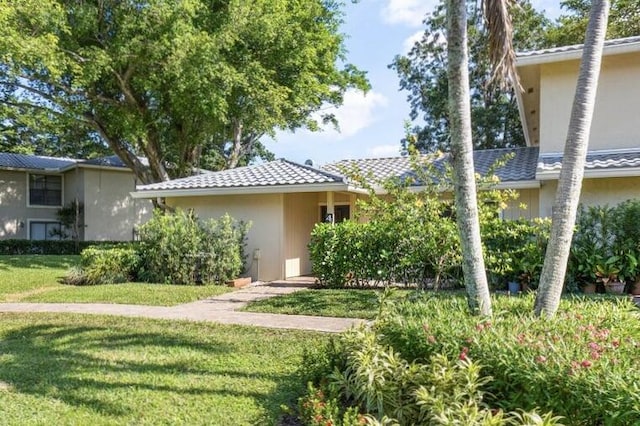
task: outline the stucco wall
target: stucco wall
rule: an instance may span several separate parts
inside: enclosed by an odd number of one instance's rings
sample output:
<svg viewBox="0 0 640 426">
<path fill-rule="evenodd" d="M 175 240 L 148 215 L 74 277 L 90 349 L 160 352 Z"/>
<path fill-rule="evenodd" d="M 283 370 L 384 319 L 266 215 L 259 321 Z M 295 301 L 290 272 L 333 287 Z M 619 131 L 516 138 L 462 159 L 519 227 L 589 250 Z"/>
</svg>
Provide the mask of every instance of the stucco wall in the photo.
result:
<svg viewBox="0 0 640 426">
<path fill-rule="evenodd" d="M 296 194 L 284 194 L 284 230 L 285 278 L 303 275 L 311 273 L 311 264 L 307 247 L 310 240 L 310 234 L 314 225 L 319 221 L 318 195 L 314 193 L 300 193 Z"/>
<path fill-rule="evenodd" d="M 531 219 L 538 217 L 539 211 L 539 193 L 538 189 L 521 189 L 516 191 L 518 194 L 518 198 L 509 202 L 507 207 L 503 212 L 503 218 L 508 219 L 516 219 L 520 218 Z"/>
<path fill-rule="evenodd" d="M 626 200 L 640 198 L 640 177 L 633 177 L 629 178 L 616 178 L 584 179 L 580 202 L 589 205 L 615 205 Z M 545 181 L 540 190 L 540 217 L 551 217 L 553 205 L 557 188 L 557 181 Z"/>
<path fill-rule="evenodd" d="M 589 145 L 590 150 L 640 147 L 640 131 L 638 131 L 638 120 L 640 116 L 640 52 L 621 55 L 607 56 L 603 58 Z M 540 136 L 540 152 L 563 152 L 577 79 L 579 60 L 541 65 Z"/>
<path fill-rule="evenodd" d="M 264 195 L 242 195 L 198 197 L 179 197 L 166 199 L 168 205 L 185 209 L 192 209 L 200 219 L 217 218 L 227 213 L 237 220 L 251 221 L 252 225 L 247 236 L 247 273 L 255 280 L 269 281 L 279 279 L 284 276 L 283 225 L 284 220 L 283 209 L 283 194 L 266 194 Z M 260 260 L 253 260 L 255 249 L 260 249 Z"/>
<path fill-rule="evenodd" d="M 135 190 L 135 176 L 129 172 L 87 168 L 83 170 L 84 176 L 84 191 L 85 225 L 84 234 L 85 240 L 132 240 L 134 227 L 145 222 L 152 216 L 152 203 L 148 200 L 134 199 L 130 196 L 130 192 Z"/>
<path fill-rule="evenodd" d="M 27 172 L 21 171 L 12 171 L 0 170 L 0 239 L 28 239 L 28 234 L 29 222 L 37 220 L 44 221 L 57 221 L 56 217 L 59 207 L 40 206 L 36 207 L 28 207 Z M 66 189 L 66 175 L 63 179 L 63 184 Z M 63 193 L 63 202 L 67 201 Z"/>
</svg>

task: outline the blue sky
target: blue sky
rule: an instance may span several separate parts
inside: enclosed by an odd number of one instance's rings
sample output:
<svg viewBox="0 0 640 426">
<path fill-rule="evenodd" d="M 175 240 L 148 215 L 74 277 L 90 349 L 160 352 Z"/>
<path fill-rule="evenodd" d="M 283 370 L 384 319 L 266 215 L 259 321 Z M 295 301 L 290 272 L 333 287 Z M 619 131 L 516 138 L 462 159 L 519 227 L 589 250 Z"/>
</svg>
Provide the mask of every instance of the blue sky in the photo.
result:
<svg viewBox="0 0 640 426">
<path fill-rule="evenodd" d="M 347 60 L 367 72 L 372 88 L 367 94 L 355 91 L 346 92 L 343 106 L 333 111 L 341 124 L 339 133 L 329 126 L 323 132 L 310 132 L 306 130 L 278 133 L 276 140 L 264 140 L 266 147 L 278 157 L 302 163 L 311 158 L 317 165 L 343 159 L 398 156 L 400 148 L 400 141 L 404 133 L 404 122 L 408 119 L 409 109 L 405 92 L 400 92 L 396 72 L 388 68 L 395 55 L 407 52 L 414 41 L 420 37 L 423 17 L 437 4 L 437 0 L 362 0 L 355 4 L 349 3 L 345 10 L 345 23 L 342 30 L 346 35 Z M 547 0 L 532 0 L 534 7 L 545 12 L 552 19 L 560 14 L 559 1 Z"/>
</svg>

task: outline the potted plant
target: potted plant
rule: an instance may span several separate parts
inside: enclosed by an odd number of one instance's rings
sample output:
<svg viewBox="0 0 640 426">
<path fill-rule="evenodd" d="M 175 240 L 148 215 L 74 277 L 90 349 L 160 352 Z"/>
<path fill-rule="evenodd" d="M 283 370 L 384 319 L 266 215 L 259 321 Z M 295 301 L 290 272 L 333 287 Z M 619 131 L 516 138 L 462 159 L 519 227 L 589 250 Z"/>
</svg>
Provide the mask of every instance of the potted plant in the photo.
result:
<svg viewBox="0 0 640 426">
<path fill-rule="evenodd" d="M 623 254 L 622 261 L 622 268 L 621 275 L 628 284 L 628 290 L 631 295 L 640 295 L 640 257 L 635 251 L 627 251 Z"/>
<path fill-rule="evenodd" d="M 597 280 L 603 284 L 608 293 L 617 294 L 622 294 L 624 290 L 625 285 L 624 281 L 620 281 L 620 274 L 621 270 L 620 265 L 620 257 L 615 255 L 609 257 L 595 266 L 595 273 Z"/>
</svg>

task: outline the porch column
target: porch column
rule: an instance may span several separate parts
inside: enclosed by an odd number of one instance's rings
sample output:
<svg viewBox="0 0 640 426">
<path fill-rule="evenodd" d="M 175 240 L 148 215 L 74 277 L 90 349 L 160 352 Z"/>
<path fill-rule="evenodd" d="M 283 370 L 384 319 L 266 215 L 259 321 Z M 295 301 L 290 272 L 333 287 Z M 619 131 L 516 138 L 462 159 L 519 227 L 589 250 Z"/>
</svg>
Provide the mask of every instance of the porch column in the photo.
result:
<svg viewBox="0 0 640 426">
<path fill-rule="evenodd" d="M 331 223 L 335 223 L 335 218 L 334 197 L 334 193 L 328 191 L 326 196 L 327 202 L 327 216 L 331 216 Z M 327 221 L 326 217 L 322 220 Z"/>
</svg>

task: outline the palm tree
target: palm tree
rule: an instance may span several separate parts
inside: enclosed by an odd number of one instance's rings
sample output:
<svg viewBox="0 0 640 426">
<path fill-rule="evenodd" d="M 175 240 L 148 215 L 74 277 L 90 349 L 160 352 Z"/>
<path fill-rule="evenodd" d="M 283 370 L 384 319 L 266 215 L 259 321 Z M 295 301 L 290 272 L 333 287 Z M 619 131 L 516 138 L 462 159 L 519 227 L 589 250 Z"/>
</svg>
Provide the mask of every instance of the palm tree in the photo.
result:
<svg viewBox="0 0 640 426">
<path fill-rule="evenodd" d="M 551 234 L 541 274 L 539 291 L 536 299 L 535 308 L 536 315 L 554 316 L 558 308 L 562 291 L 580 196 L 588 145 L 588 140 L 594 108 L 609 9 L 609 0 L 593 0 L 585 41 L 576 90 L 573 103 L 560 176 L 553 209 Z"/>
<path fill-rule="evenodd" d="M 455 200 L 456 218 L 460 234 L 463 258 L 463 273 L 469 306 L 472 312 L 478 312 L 483 315 L 491 315 L 491 303 L 481 244 L 473 155 L 471 124 L 468 65 L 466 0 L 449 0 L 447 12 L 447 52 L 448 102 L 451 144 L 451 154 Z"/>
</svg>

